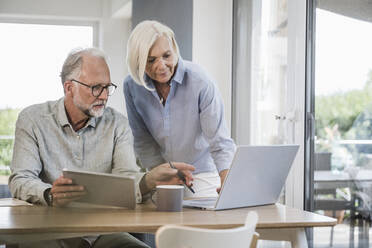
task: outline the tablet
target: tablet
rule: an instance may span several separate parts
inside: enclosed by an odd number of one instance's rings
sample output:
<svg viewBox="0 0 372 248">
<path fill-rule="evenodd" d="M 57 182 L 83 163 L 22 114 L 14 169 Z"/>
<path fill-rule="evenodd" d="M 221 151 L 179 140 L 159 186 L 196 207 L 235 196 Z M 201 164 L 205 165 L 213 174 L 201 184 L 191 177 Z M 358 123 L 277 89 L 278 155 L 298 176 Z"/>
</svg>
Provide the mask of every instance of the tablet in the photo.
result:
<svg viewBox="0 0 372 248">
<path fill-rule="evenodd" d="M 135 181 L 133 177 L 127 177 L 119 175 L 105 173 L 101 173 L 81 171 L 71 170 L 67 169 L 63 169 L 63 177 L 72 179 L 73 184 L 81 185 L 85 187 L 87 194 L 75 202 L 92 203 L 90 204 L 123 207 L 134 209 L 136 204 L 135 195 Z"/>
</svg>

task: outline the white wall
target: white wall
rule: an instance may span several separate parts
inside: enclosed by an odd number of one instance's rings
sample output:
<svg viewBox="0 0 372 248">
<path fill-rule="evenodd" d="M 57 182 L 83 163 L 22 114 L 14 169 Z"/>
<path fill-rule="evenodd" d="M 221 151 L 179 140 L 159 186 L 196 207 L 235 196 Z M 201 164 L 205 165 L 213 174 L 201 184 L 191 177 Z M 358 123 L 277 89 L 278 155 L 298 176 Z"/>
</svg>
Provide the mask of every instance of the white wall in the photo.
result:
<svg viewBox="0 0 372 248">
<path fill-rule="evenodd" d="M 127 41 L 129 37 L 130 32 L 131 22 L 129 18 L 111 18 L 113 12 L 109 1 L 102 0 L 104 1 L 104 10 L 103 17 L 100 21 L 100 46 L 106 53 L 109 59 L 108 63 L 111 70 L 111 80 L 119 86 L 117 90 L 114 95 L 110 97 L 108 105 L 114 108 L 125 115 L 127 115 L 126 113 L 125 102 L 123 94 L 123 80 L 128 74 L 127 66 L 126 61 Z"/>
<path fill-rule="evenodd" d="M 232 85 L 231 81 L 232 53 L 232 19 L 233 9 L 232 0 L 194 0 L 193 27 L 193 61 L 203 66 L 212 77 L 216 80 L 224 101 L 225 109 L 225 117 L 229 128 L 231 131 L 231 105 Z"/>
</svg>

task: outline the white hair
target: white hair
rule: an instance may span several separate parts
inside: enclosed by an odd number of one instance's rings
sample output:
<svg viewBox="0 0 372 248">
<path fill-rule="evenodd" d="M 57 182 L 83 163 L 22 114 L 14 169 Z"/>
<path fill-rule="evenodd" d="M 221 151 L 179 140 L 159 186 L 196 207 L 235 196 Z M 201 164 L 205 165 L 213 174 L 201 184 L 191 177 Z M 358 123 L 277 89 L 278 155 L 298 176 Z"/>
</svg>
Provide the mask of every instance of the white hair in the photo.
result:
<svg viewBox="0 0 372 248">
<path fill-rule="evenodd" d="M 82 63 L 82 59 L 84 55 L 89 55 L 95 57 L 102 58 L 107 64 L 106 57 L 103 51 L 97 48 L 92 47 L 88 48 L 80 48 L 80 47 L 72 50 L 67 57 L 64 62 L 61 73 L 60 74 L 61 80 L 63 85 L 65 81 L 70 80 L 74 78 L 78 78 L 80 76 Z"/>
<path fill-rule="evenodd" d="M 175 63 L 180 56 L 178 46 L 175 37 L 174 32 L 167 26 L 159 22 L 147 20 L 140 23 L 135 27 L 130 36 L 128 41 L 127 50 L 127 59 L 128 69 L 131 76 L 137 84 L 144 86 L 147 90 L 154 90 L 149 88 L 148 88 L 144 80 L 145 71 L 148 55 L 151 48 L 156 41 L 160 36 L 164 36 L 168 38 L 172 45 L 175 53 Z"/>
</svg>

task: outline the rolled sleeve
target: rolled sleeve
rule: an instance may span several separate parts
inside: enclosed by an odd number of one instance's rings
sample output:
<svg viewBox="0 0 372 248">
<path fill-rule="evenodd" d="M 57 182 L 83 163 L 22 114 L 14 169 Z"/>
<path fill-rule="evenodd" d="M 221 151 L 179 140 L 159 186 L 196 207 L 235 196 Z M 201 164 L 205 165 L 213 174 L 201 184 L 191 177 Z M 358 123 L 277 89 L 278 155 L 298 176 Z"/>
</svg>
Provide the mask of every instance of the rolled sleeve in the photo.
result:
<svg viewBox="0 0 372 248">
<path fill-rule="evenodd" d="M 210 152 L 218 171 L 219 172 L 226 169 L 229 169 L 236 147 L 234 141 L 230 138 L 225 119 L 224 118 L 224 114 L 222 98 L 213 82 L 209 82 L 206 86 L 201 92 L 200 97 L 200 119 L 202 131 L 208 142 L 210 146 Z"/>
</svg>

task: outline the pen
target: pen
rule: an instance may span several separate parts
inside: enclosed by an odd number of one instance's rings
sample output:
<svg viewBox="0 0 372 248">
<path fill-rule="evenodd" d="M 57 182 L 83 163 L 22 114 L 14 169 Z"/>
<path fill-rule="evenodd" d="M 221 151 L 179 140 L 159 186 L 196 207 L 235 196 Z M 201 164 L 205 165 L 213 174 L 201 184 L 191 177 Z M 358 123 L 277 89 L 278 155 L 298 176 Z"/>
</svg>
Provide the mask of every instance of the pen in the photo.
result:
<svg viewBox="0 0 372 248">
<path fill-rule="evenodd" d="M 195 192 L 192 187 L 187 185 L 186 182 L 185 175 L 179 170 L 169 161 L 168 162 L 171 168 L 176 169 L 177 171 L 177 176 L 183 181 L 185 186 L 193 193 L 195 194 Z"/>
</svg>

